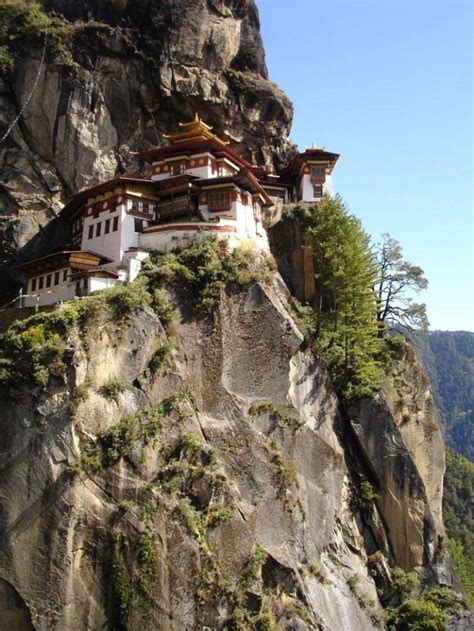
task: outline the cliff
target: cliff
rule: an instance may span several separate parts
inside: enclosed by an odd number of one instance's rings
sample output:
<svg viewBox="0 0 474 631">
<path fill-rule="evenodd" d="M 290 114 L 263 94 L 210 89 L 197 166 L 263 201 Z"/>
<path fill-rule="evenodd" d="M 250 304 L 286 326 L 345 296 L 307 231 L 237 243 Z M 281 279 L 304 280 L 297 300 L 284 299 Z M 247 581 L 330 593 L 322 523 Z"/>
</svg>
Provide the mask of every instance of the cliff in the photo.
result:
<svg viewBox="0 0 474 631">
<path fill-rule="evenodd" d="M 11 358 L 2 395 L 15 403 L 5 406 L 1 419 L 0 617 L 16 629 L 196 628 L 369 629 L 382 625 L 381 601 L 396 602 L 396 584 L 389 565 L 418 570 L 425 584 L 452 584 L 447 558 L 441 555 L 443 528 L 440 518 L 444 449 L 426 378 L 409 350 L 394 360 L 392 371 L 399 376 L 399 394 L 394 395 L 391 378 L 378 398 L 347 409 L 340 405 L 327 371 L 308 348 L 290 309 L 288 293 L 278 273 L 263 281 L 229 286 L 214 297 L 214 313 L 200 317 L 192 311 L 190 294 L 173 294 L 178 317 L 161 293 L 154 303 L 139 287 L 116 290 L 17 325 L 6 337 Z"/>
<path fill-rule="evenodd" d="M 12 69 L 0 78 L 0 129 L 3 133 L 29 97 L 36 78 L 38 83 L 19 123 L 0 148 L 0 198 L 2 259 L 7 258 L 29 242 L 59 211 L 66 198 L 81 189 L 112 177 L 128 168 L 139 169 L 140 164 L 128 165 L 128 153 L 162 144 L 163 135 L 176 127 L 178 122 L 192 120 L 196 113 L 211 123 L 218 134 L 228 138 L 234 148 L 257 164 L 279 167 L 291 151 L 287 138 L 292 117 L 292 106 L 285 94 L 269 80 L 259 28 L 258 12 L 253 0 L 109 0 L 102 2 L 78 2 L 67 0 L 42 0 L 47 15 L 37 12 L 25 19 L 28 3 L 16 2 L 0 6 L 0 17 L 5 27 L 0 42 L 14 61 Z M 49 231 L 32 245 L 34 254 L 51 247 L 63 237 L 60 226 L 55 226 L 54 233 Z M 41 63 L 45 32 L 48 32 L 45 64 Z"/>
</svg>

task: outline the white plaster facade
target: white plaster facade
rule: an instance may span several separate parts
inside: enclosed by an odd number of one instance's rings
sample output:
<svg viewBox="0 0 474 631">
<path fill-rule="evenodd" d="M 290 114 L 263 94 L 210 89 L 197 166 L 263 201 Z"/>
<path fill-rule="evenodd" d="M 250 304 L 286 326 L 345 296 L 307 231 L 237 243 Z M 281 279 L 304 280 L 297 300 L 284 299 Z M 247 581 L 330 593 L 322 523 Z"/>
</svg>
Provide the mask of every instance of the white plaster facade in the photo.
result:
<svg viewBox="0 0 474 631">
<path fill-rule="evenodd" d="M 300 180 L 299 189 L 299 193 L 300 201 L 309 202 L 317 201 L 321 197 L 315 197 L 314 192 L 314 184 L 312 183 L 310 174 L 304 173 Z M 333 196 L 334 194 L 332 176 L 331 174 L 326 174 L 325 181 L 323 184 L 323 195 L 328 194 L 326 195 Z"/>
<path fill-rule="evenodd" d="M 75 284 L 69 279 L 72 272 L 71 268 L 65 267 L 58 270 L 45 272 L 33 276 L 28 280 L 24 302 L 24 306 L 29 307 L 48 305 L 63 301 L 69 300 L 75 297 Z M 56 282 L 55 275 L 58 274 L 58 282 Z"/>
</svg>

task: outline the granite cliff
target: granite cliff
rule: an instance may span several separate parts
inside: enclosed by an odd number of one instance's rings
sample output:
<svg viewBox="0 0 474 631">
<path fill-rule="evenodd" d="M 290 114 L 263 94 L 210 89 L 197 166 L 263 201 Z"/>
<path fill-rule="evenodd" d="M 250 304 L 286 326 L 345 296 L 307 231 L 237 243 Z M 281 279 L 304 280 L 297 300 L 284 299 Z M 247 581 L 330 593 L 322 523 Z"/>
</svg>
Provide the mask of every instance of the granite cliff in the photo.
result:
<svg viewBox="0 0 474 631">
<path fill-rule="evenodd" d="M 441 512 L 444 446 L 427 379 L 410 348 L 402 344 L 387 366 L 383 387 L 376 396 L 349 403 L 338 398 L 328 370 L 303 333 L 288 286 L 297 297 L 312 299 L 310 258 L 304 255 L 305 240 L 297 225 L 285 231 L 277 223 L 271 240 L 283 277 L 266 261 L 261 272 L 245 269 L 218 291 L 200 287 L 208 308 L 196 313 L 193 294 L 155 284 L 152 268 L 137 281 L 13 324 L 2 338 L 0 357 L 0 396 L 5 403 L 0 414 L 0 626 L 17 630 L 122 629 L 286 629 L 367 630 L 384 627 L 387 607 L 396 608 L 407 594 L 420 595 L 412 571 L 417 573 L 423 589 L 458 585 L 446 550 Z M 125 163 L 127 151 L 160 143 L 164 132 L 199 113 L 254 161 L 279 167 L 292 149 L 287 140 L 292 108 L 286 96 L 268 80 L 255 5 L 251 0 L 113 0 L 103 1 L 43 0 L 44 9 L 58 15 L 50 25 L 45 65 L 40 64 L 45 30 L 19 33 L 17 21 L 3 11 L 16 62 L 1 84 L 0 119 L 3 131 L 27 97 L 37 74 L 40 83 L 25 114 L 1 148 L 0 193 L 2 197 L 5 254 L 13 254 L 53 218 L 70 192 L 140 165 Z M 54 221 L 29 248 L 52 248 L 63 227 Z M 461 613 L 454 628 L 468 628 L 469 622 Z M 248 251 L 241 261 L 252 261 L 254 253 Z"/>
<path fill-rule="evenodd" d="M 456 585 L 444 547 L 441 506 L 444 448 L 426 377 L 408 347 L 395 359 L 379 396 L 348 407 L 340 404 L 325 366 L 313 355 L 292 313 L 289 293 L 277 272 L 260 281 L 228 286 L 220 295 L 210 315 L 198 316 L 191 310 L 189 295 L 143 294 L 140 286 L 130 286 L 14 325 L 4 340 L 13 357 L 2 394 L 8 402 L 1 415 L 0 617 L 15 629 L 226 629 L 373 629 L 384 625 L 381 605 L 397 604 L 399 572 L 416 570 L 424 586 Z"/>
</svg>

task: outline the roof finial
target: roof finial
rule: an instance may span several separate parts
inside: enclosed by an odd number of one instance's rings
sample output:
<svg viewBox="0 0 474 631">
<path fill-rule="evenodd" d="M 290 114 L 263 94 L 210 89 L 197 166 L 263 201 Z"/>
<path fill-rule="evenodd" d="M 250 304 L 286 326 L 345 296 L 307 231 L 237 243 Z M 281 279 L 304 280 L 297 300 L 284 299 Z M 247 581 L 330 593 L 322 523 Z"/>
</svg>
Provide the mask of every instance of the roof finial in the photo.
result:
<svg viewBox="0 0 474 631">
<path fill-rule="evenodd" d="M 200 119 L 197 112 L 195 114 L 195 119 L 193 119 L 197 122 L 200 122 Z"/>
</svg>

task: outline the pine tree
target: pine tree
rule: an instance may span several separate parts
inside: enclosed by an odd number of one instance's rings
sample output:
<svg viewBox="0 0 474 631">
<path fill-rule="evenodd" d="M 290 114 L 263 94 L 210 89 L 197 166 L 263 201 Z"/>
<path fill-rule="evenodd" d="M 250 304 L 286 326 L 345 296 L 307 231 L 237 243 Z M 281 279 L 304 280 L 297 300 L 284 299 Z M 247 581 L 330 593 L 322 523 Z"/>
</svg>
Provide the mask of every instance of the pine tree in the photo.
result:
<svg viewBox="0 0 474 631">
<path fill-rule="evenodd" d="M 324 197 L 316 206 L 299 209 L 297 213 L 307 226 L 307 235 L 311 239 L 316 282 L 316 345 L 333 369 L 336 385 L 342 394 L 347 397 L 370 395 L 380 386 L 380 367 L 377 359 L 382 343 L 378 336 L 376 295 L 373 290 L 377 276 L 377 266 L 370 247 L 370 240 L 357 219 L 349 213 L 341 198 Z"/>
</svg>

